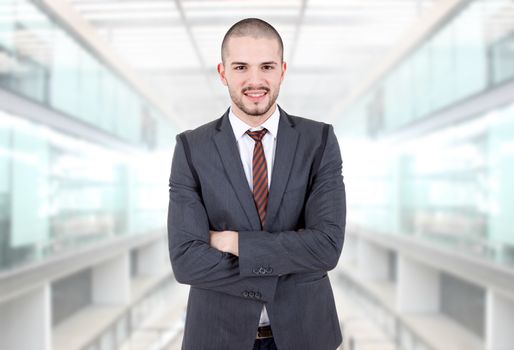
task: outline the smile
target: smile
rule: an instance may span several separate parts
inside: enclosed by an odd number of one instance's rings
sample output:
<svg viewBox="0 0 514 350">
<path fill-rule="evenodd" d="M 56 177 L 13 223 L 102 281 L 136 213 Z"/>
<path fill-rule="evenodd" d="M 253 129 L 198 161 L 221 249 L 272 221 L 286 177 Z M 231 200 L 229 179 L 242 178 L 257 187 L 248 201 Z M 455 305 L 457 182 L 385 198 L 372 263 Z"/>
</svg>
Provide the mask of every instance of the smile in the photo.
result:
<svg viewBox="0 0 514 350">
<path fill-rule="evenodd" d="M 261 91 L 263 90 L 259 91 L 245 92 L 244 95 L 248 97 L 251 101 L 256 102 L 261 100 L 267 93 L 266 91 Z"/>
</svg>

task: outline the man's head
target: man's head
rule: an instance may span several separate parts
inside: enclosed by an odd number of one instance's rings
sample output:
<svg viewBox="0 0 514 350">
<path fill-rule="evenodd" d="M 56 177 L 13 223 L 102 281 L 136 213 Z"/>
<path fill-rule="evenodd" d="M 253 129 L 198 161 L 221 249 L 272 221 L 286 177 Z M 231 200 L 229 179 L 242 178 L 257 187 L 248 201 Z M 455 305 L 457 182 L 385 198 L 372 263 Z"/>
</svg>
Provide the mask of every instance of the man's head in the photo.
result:
<svg viewBox="0 0 514 350">
<path fill-rule="evenodd" d="M 283 43 L 281 37 L 274 27 L 268 23 L 258 18 L 246 18 L 236 23 L 228 30 L 223 39 L 221 49 L 221 55 L 222 63 L 225 65 L 228 48 L 228 42 L 230 38 L 237 37 L 251 37 L 255 39 L 265 38 L 267 39 L 276 40 L 278 45 L 281 64 L 283 61 Z"/>
<path fill-rule="evenodd" d="M 274 105 L 279 93 L 280 86 L 286 70 L 286 64 L 283 60 L 283 45 L 281 37 L 275 29 L 265 21 L 255 18 L 248 18 L 235 23 L 226 33 L 222 43 L 221 53 L 222 63 L 218 64 L 218 71 L 223 84 L 227 86 L 232 100 L 232 106 L 236 115 L 258 121 L 267 119 L 274 109 Z"/>
</svg>

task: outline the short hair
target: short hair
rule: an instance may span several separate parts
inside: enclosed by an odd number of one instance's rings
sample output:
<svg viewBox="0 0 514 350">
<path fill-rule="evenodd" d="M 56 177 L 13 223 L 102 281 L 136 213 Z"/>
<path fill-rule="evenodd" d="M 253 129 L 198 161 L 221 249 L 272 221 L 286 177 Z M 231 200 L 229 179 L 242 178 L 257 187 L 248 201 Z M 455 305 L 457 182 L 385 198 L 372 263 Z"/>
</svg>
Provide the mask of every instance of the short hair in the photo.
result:
<svg viewBox="0 0 514 350">
<path fill-rule="evenodd" d="M 258 18 L 246 18 L 232 25 L 225 35 L 222 42 L 221 49 L 221 55 L 222 63 L 225 64 L 225 59 L 228 41 L 233 37 L 242 37 L 249 36 L 257 39 L 260 38 L 276 39 L 279 45 L 279 49 L 281 57 L 281 62 L 283 62 L 283 42 L 280 35 L 272 25 L 265 21 Z"/>
</svg>

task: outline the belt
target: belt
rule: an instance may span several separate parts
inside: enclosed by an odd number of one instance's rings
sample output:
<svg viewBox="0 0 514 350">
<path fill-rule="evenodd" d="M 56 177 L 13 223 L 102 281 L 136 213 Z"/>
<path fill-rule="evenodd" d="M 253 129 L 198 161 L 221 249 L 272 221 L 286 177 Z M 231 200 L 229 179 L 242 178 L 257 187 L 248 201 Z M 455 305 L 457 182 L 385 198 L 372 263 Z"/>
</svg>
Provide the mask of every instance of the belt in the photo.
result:
<svg viewBox="0 0 514 350">
<path fill-rule="evenodd" d="M 270 324 L 266 326 L 258 327 L 256 339 L 260 339 L 269 338 L 273 337 L 273 336 Z"/>
</svg>

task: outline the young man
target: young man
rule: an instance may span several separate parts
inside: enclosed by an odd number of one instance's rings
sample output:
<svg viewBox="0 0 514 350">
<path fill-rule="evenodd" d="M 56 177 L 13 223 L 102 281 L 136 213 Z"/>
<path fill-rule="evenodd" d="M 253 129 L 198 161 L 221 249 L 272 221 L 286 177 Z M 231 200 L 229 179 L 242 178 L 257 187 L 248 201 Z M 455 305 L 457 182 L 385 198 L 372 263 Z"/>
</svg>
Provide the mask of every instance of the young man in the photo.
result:
<svg viewBox="0 0 514 350">
<path fill-rule="evenodd" d="M 346 215 L 345 192 L 339 146 L 331 125 L 287 114 L 276 102 L 286 69 L 283 59 L 283 45 L 279 33 L 268 23 L 256 18 L 248 18 L 234 24 L 225 35 L 222 45 L 222 62 L 218 66 L 219 78 L 228 88 L 232 102 L 230 108 L 219 119 L 178 135 L 172 163 L 168 220 L 169 251 L 173 271 L 178 282 L 190 285 L 182 350 L 247 350 L 256 349 L 303 350 L 334 350 L 343 342 L 330 282 L 326 272 L 336 267 L 343 246 Z"/>
</svg>

